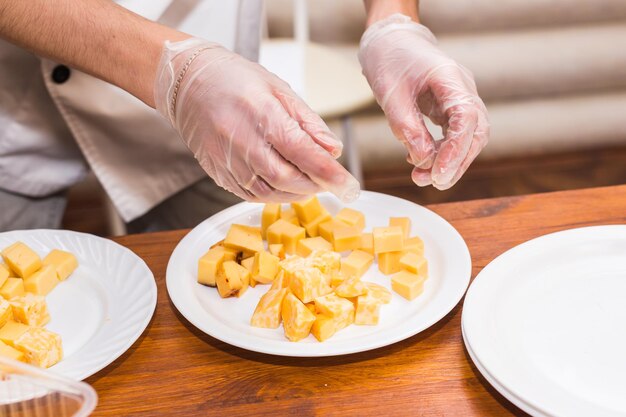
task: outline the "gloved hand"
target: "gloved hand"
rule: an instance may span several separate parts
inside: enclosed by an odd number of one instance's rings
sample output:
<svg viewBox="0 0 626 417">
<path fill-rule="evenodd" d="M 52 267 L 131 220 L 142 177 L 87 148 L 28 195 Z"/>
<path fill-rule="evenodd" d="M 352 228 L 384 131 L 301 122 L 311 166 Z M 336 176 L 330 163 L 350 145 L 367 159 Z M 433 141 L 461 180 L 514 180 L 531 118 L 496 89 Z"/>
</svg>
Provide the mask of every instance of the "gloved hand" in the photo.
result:
<svg viewBox="0 0 626 417">
<path fill-rule="evenodd" d="M 201 166 L 218 185 L 248 201 L 283 202 L 301 199 L 308 195 L 327 190 L 345 201 L 351 201 L 359 197 L 359 182 L 335 160 L 341 153 L 342 145 L 318 116 L 280 79 L 260 66 L 216 44 L 199 39 L 189 39 L 177 43 L 166 42 L 157 71 L 154 91 L 157 110 L 170 121 L 194 155 Z"/>
<path fill-rule="evenodd" d="M 407 148 L 409 154 L 407 160 L 414 165 L 412 179 L 419 186 L 433 185 L 440 190 L 448 189 L 457 182 L 488 141 L 489 126 L 486 108 L 478 95 L 472 74 L 438 49 L 434 35 L 424 26 L 414 22 L 408 17 L 401 14 L 394 14 L 370 26 L 361 37 L 359 57 L 364 74 L 373 90 L 376 98 L 386 115 L 394 134 Z M 423 122 L 423 114 L 442 127 L 445 138 L 435 142 Z"/>
</svg>

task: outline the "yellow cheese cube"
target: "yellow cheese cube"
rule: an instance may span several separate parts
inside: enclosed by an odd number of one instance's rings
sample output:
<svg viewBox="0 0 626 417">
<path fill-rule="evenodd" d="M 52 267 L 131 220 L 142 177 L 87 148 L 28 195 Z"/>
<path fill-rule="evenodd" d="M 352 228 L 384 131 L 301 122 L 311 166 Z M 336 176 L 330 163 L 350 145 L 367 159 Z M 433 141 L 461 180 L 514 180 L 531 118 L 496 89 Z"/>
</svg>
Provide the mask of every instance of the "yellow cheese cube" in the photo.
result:
<svg viewBox="0 0 626 417">
<path fill-rule="evenodd" d="M 304 303 L 312 301 L 318 297 L 331 293 L 332 289 L 324 275 L 320 270 L 312 267 L 305 268 L 296 270 L 289 280 L 289 287 L 291 291 L 298 299 Z"/>
<path fill-rule="evenodd" d="M 330 284 L 332 288 L 336 288 L 343 283 L 346 279 L 346 278 L 343 274 L 339 273 L 332 273 L 331 276 L 330 280 Z"/>
<path fill-rule="evenodd" d="M 391 277 L 391 285 L 393 290 L 410 301 L 422 293 L 425 277 L 403 270 L 398 272 Z"/>
<path fill-rule="evenodd" d="M 43 326 L 50 321 L 50 317 L 44 296 L 28 293 L 23 296 L 14 298 L 10 302 L 12 309 L 14 320 L 21 323 L 32 326 Z"/>
<path fill-rule="evenodd" d="M 239 251 L 243 251 L 256 252 L 264 250 L 263 242 L 260 228 L 237 224 L 232 224 L 224 240 L 223 245 L 227 248 L 235 249 Z"/>
<path fill-rule="evenodd" d="M 400 259 L 400 264 L 402 268 L 412 273 L 420 275 L 426 278 L 428 275 L 428 264 L 426 259 L 421 256 L 411 252 L 406 252 Z"/>
<path fill-rule="evenodd" d="M 23 295 L 25 293 L 24 282 L 21 278 L 8 278 L 0 289 L 0 296 L 1 296 L 8 300 L 12 299 L 14 297 Z"/>
<path fill-rule="evenodd" d="M 236 292 L 236 297 L 241 297 L 248 289 L 251 284 L 252 280 L 250 271 L 248 270 L 244 267 L 240 265 L 238 265 L 239 267 L 239 271 L 240 279 L 242 283 L 242 287 Z"/>
<path fill-rule="evenodd" d="M 266 232 L 268 227 L 279 219 L 281 214 L 281 204 L 275 203 L 269 203 L 264 205 L 262 212 L 261 219 L 261 227 L 262 237 L 265 238 L 266 236 Z"/>
<path fill-rule="evenodd" d="M 281 310 L 283 301 L 288 292 L 288 289 L 284 288 L 282 289 L 270 290 L 263 295 L 256 307 L 251 319 L 251 325 L 255 327 L 268 328 L 278 328 L 281 321 Z"/>
<path fill-rule="evenodd" d="M 397 226 L 401 227 L 404 233 L 404 239 L 408 239 L 410 234 L 411 228 L 411 222 L 410 218 L 406 217 L 390 217 L 389 222 L 389 226 Z"/>
<path fill-rule="evenodd" d="M 242 260 L 240 264 L 248 270 L 252 272 L 253 265 L 254 261 L 254 256 L 250 257 Z"/>
<path fill-rule="evenodd" d="M 332 317 L 337 323 L 340 329 L 344 328 L 354 322 L 354 315 L 355 309 L 353 303 L 346 299 L 338 296 L 335 294 L 329 294 L 324 296 L 319 297 L 314 300 L 317 313 Z"/>
<path fill-rule="evenodd" d="M 356 303 L 354 324 L 359 325 L 377 325 L 379 320 L 381 302 L 368 292 L 367 294 L 357 297 Z"/>
<path fill-rule="evenodd" d="M 0 264 L 0 287 L 2 287 L 2 286 L 10 276 L 11 274 L 10 270 L 4 264 Z"/>
<path fill-rule="evenodd" d="M 391 292 L 386 288 L 378 284 L 369 282 L 366 285 L 368 290 L 368 294 L 373 298 L 377 300 L 383 304 L 387 304 L 391 302 L 392 296 Z"/>
<path fill-rule="evenodd" d="M 310 222 L 301 225 L 305 228 L 307 236 L 312 237 L 319 236 L 319 225 L 323 223 L 331 220 L 332 218 L 329 212 L 323 209 L 321 214 L 316 218 Z"/>
<path fill-rule="evenodd" d="M 249 277 L 250 272 L 234 261 L 225 261 L 221 266 L 216 277 L 216 281 L 218 292 L 222 298 L 226 298 L 235 294 L 244 287 L 244 279 Z"/>
<path fill-rule="evenodd" d="M 63 355 L 62 344 L 61 337 L 57 334 L 50 331 L 44 328 L 36 327 L 30 327 L 26 326 L 27 330 L 19 337 L 13 340 L 12 343 L 7 343 L 24 354 L 24 361 L 30 364 L 38 366 L 43 368 L 47 368 L 59 362 Z"/>
<path fill-rule="evenodd" d="M 333 274 L 340 272 L 341 264 L 341 256 L 339 253 L 327 250 L 317 250 L 311 253 L 308 258 L 306 258 L 308 265 L 320 270 L 324 274 L 330 277 Z"/>
<path fill-rule="evenodd" d="M 201 284 L 216 287 L 216 278 L 223 262 L 228 261 L 234 261 L 237 256 L 237 251 L 233 249 L 229 249 L 222 246 L 215 246 L 199 259 L 198 264 L 198 277 L 197 281 Z"/>
<path fill-rule="evenodd" d="M 333 243 L 335 251 L 340 252 L 356 249 L 361 246 L 361 242 L 362 236 L 361 230 L 355 227 L 348 226 L 344 226 L 335 228 L 333 234 Z"/>
<path fill-rule="evenodd" d="M 365 227 L 365 217 L 363 213 L 359 211 L 349 208 L 344 208 L 339 211 L 335 217 L 335 219 L 340 221 L 348 225 L 356 228 L 362 231 Z"/>
<path fill-rule="evenodd" d="M 13 319 L 13 315 L 12 308 L 11 304 L 5 299 L 1 297 L 0 298 L 0 328 L 6 324 L 9 321 Z"/>
<path fill-rule="evenodd" d="M 39 295 L 47 295 L 54 289 L 59 282 L 54 265 L 46 265 L 36 272 L 24 280 L 24 291 Z"/>
<path fill-rule="evenodd" d="M 422 256 L 424 255 L 424 244 L 421 238 L 420 238 L 416 236 L 405 240 L 404 250 L 408 252 L 412 252 Z"/>
<path fill-rule="evenodd" d="M 272 282 L 278 273 L 280 259 L 268 252 L 263 251 L 261 252 L 257 252 L 254 257 L 254 261 L 252 269 L 252 276 L 254 280 L 259 283 L 266 284 Z"/>
<path fill-rule="evenodd" d="M 21 242 L 17 242 L 2 251 L 2 256 L 9 268 L 22 278 L 26 278 L 41 268 L 42 264 L 41 260 L 37 254 L 28 246 Z"/>
<path fill-rule="evenodd" d="M 270 290 L 274 290 L 286 288 L 288 289 L 289 287 L 289 280 L 286 275 L 284 270 L 281 269 L 278 273 L 276 277 L 272 282 L 272 284 L 270 288 Z"/>
<path fill-rule="evenodd" d="M 373 229 L 374 249 L 375 254 L 399 251 L 403 250 L 404 242 L 404 233 L 401 227 L 397 226 L 390 226 L 388 227 L 377 227 Z"/>
<path fill-rule="evenodd" d="M 267 231 L 268 244 L 275 244 L 279 243 L 283 244 L 286 253 L 290 254 L 294 254 L 296 251 L 298 241 L 305 238 L 306 233 L 304 228 L 292 224 L 282 219 L 280 219 L 270 226 Z"/>
<path fill-rule="evenodd" d="M 363 233 L 361 239 L 361 245 L 358 249 L 364 252 L 366 252 L 372 255 L 374 255 L 374 245 L 373 234 L 371 233 Z"/>
<path fill-rule="evenodd" d="M 289 208 L 281 211 L 280 218 L 281 219 L 296 226 L 300 226 L 300 222 L 297 216 L 296 212 L 293 208 Z"/>
<path fill-rule="evenodd" d="M 340 328 L 340 327 L 336 320 L 331 317 L 321 314 L 317 314 L 314 322 L 311 328 L 311 332 L 318 341 L 322 342 L 333 336 Z"/>
<path fill-rule="evenodd" d="M 335 288 L 335 294 L 341 297 L 347 298 L 351 298 L 359 296 L 367 293 L 368 289 L 365 283 L 361 282 L 359 277 L 353 276 L 348 278 Z"/>
<path fill-rule="evenodd" d="M 285 254 L 284 245 L 281 243 L 277 244 L 272 244 L 268 245 L 269 251 L 272 255 L 277 256 L 280 260 L 285 259 Z"/>
<path fill-rule="evenodd" d="M 313 251 L 318 250 L 332 250 L 333 246 L 330 242 L 319 236 L 315 237 L 307 238 L 299 240 L 297 245 L 296 254 L 302 257 L 308 257 Z"/>
<path fill-rule="evenodd" d="M 6 357 L 17 361 L 21 361 L 24 362 L 25 360 L 24 354 L 20 351 L 2 342 L 0 342 L 0 356 L 2 357 Z"/>
<path fill-rule="evenodd" d="M 308 302 L 310 303 L 306 303 L 305 305 L 309 311 L 310 311 L 314 314 L 316 314 L 316 310 L 315 303 L 313 302 Z"/>
<path fill-rule="evenodd" d="M 374 256 L 366 252 L 355 250 L 342 260 L 341 267 L 341 273 L 347 277 L 354 277 L 352 276 L 360 277 L 364 275 L 369 268 L 373 262 Z"/>
<path fill-rule="evenodd" d="M 14 321 L 9 320 L 5 325 L 0 328 L 0 341 L 4 342 L 10 346 L 14 346 L 14 341 L 20 338 L 23 334 L 27 332 L 30 326 Z"/>
<path fill-rule="evenodd" d="M 290 293 L 288 293 L 283 300 L 281 314 L 285 335 L 289 340 L 295 342 L 307 337 L 316 318 L 315 314 L 312 313 L 297 297 Z"/>
<path fill-rule="evenodd" d="M 403 251 L 397 251 L 395 252 L 386 252 L 378 254 L 378 265 L 379 269 L 383 274 L 388 275 L 398 272 L 403 269 L 400 263 L 400 258 L 406 253 Z"/>
<path fill-rule="evenodd" d="M 309 260 L 305 259 L 298 256 L 293 256 L 280 262 L 279 265 L 280 269 L 284 272 L 287 279 L 291 279 L 297 270 L 303 269 L 309 267 Z"/>
<path fill-rule="evenodd" d="M 78 262 L 76 258 L 72 253 L 56 249 L 54 249 L 44 258 L 42 264 L 44 265 L 42 266 L 53 265 L 55 268 L 58 280 L 62 281 L 68 278 L 78 266 Z"/>
<path fill-rule="evenodd" d="M 330 220 L 320 223 L 318 229 L 318 234 L 322 237 L 328 241 L 332 243 L 333 241 L 334 230 L 338 227 L 346 227 L 345 223 L 339 221 L 331 218 Z"/>
<path fill-rule="evenodd" d="M 303 201 L 291 203 L 292 208 L 294 209 L 301 224 L 309 223 L 316 219 L 324 211 L 323 207 L 315 195 Z"/>
</svg>

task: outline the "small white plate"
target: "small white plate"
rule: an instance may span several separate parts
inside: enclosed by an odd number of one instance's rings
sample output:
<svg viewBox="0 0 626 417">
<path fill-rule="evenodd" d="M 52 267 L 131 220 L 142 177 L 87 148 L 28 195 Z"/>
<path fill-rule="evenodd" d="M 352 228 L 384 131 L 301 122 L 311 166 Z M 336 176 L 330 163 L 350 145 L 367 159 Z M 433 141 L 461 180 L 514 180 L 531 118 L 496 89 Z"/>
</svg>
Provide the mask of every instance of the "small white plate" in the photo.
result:
<svg viewBox="0 0 626 417">
<path fill-rule="evenodd" d="M 360 326 L 352 325 L 320 344 L 312 335 L 297 343 L 290 342 L 285 338 L 282 326 L 277 329 L 263 329 L 250 326 L 249 322 L 258 300 L 269 288 L 265 285 L 250 288 L 243 297 L 222 299 L 215 289 L 197 283 L 197 262 L 210 246 L 223 238 L 232 223 L 260 225 L 262 204 L 242 203 L 218 213 L 197 226 L 178 244 L 169 261 L 166 278 L 168 292 L 174 304 L 184 317 L 202 331 L 229 344 L 253 351 L 276 355 L 306 357 L 329 356 L 353 353 L 382 347 L 410 337 L 431 326 L 445 316 L 460 300 L 468 286 L 471 273 L 471 260 L 467 246 L 457 231 L 441 217 L 425 208 L 405 200 L 382 194 L 364 191 L 357 201 L 346 206 L 363 212 L 366 217 L 366 230 L 388 224 L 389 217 L 407 216 L 412 220 L 411 235 L 419 235 L 425 242 L 425 255 L 429 263 L 429 278 L 426 282 L 424 293 L 411 302 L 394 293 L 391 304 L 381 306 L 380 323 L 376 326 Z M 381 274 L 375 263 L 363 277 L 364 281 L 375 282 L 390 288 L 390 278 Z M 320 201 L 334 215 L 343 205 L 334 197 L 326 193 L 319 196 Z"/>
<path fill-rule="evenodd" d="M 465 341 L 471 356 L 479 369 L 498 391 L 515 403 L 520 400 L 523 408 L 536 416 L 622 416 L 626 414 L 626 286 L 626 225 L 580 228 L 551 234 L 534 239 L 505 252 L 485 267 L 473 282 L 465 298 L 462 320 Z"/>
<path fill-rule="evenodd" d="M 76 380 L 82 380 L 102 369 L 119 357 L 137 340 L 148 324 L 156 308 L 157 290 L 153 274 L 144 262 L 130 250 L 110 240 L 83 233 L 58 230 L 27 230 L 0 233 L 0 249 L 18 241 L 23 241 L 43 258 L 51 249 L 59 249 L 71 252 L 78 258 L 79 266 L 68 279 L 60 283 L 46 298 L 51 318 L 46 328 L 61 335 L 64 353 L 63 359 L 57 364 L 47 369 L 63 376 Z"/>
</svg>

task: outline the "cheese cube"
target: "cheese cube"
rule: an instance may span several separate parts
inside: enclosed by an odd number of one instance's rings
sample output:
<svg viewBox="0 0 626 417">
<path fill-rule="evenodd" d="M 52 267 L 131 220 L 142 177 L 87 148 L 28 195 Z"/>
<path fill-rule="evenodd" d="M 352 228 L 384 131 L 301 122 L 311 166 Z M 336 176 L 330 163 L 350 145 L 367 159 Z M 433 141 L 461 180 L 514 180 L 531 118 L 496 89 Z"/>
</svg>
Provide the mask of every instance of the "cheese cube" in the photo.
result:
<svg viewBox="0 0 626 417">
<path fill-rule="evenodd" d="M 8 278 L 0 289 L 0 296 L 8 300 L 12 299 L 14 297 L 23 295 L 25 293 L 24 282 L 21 278 Z"/>
<path fill-rule="evenodd" d="M 391 285 L 393 290 L 408 300 L 412 300 L 422 293 L 425 277 L 403 270 L 398 272 L 391 277 Z"/>
<path fill-rule="evenodd" d="M 332 243 L 333 241 L 334 230 L 338 227 L 346 227 L 345 223 L 339 221 L 331 218 L 330 220 L 320 223 L 318 229 L 318 234 L 322 237 L 328 241 Z"/>
<path fill-rule="evenodd" d="M 286 275 L 284 270 L 281 269 L 274 280 L 272 282 L 272 286 L 271 284 L 270 290 L 274 290 L 286 288 L 288 289 L 289 287 L 289 280 Z"/>
<path fill-rule="evenodd" d="M 403 250 L 404 240 L 404 233 L 401 227 L 397 226 L 391 226 L 389 227 L 377 227 L 373 229 L 374 249 L 375 254 L 399 251 Z"/>
<path fill-rule="evenodd" d="M 239 251 L 245 251 L 256 252 L 264 250 L 263 242 L 260 228 L 237 224 L 232 224 L 224 240 L 224 246 L 227 248 L 235 249 Z"/>
<path fill-rule="evenodd" d="M 241 260 L 241 265 L 251 272 L 252 272 L 254 260 L 254 256 Z"/>
<path fill-rule="evenodd" d="M 292 208 L 294 209 L 301 224 L 309 223 L 316 219 L 319 215 L 323 213 L 324 209 L 319 201 L 315 195 L 303 201 L 291 203 Z"/>
<path fill-rule="evenodd" d="M 289 208 L 282 211 L 280 215 L 280 219 L 284 219 L 283 220 L 296 226 L 300 226 L 300 222 L 297 216 L 296 212 L 293 208 Z"/>
<path fill-rule="evenodd" d="M 309 311 L 310 311 L 314 314 L 316 314 L 316 310 L 315 303 L 313 302 L 308 302 L 310 303 L 306 303 L 305 305 Z"/>
<path fill-rule="evenodd" d="M 283 244 L 286 253 L 290 254 L 294 254 L 296 251 L 298 241 L 305 238 L 306 233 L 304 228 L 296 226 L 282 219 L 280 219 L 270 226 L 267 231 L 268 244 L 275 244 L 279 243 Z"/>
<path fill-rule="evenodd" d="M 355 250 L 342 260 L 341 267 L 341 273 L 347 277 L 354 277 L 352 276 L 360 277 L 364 275 L 369 268 L 373 262 L 374 256 L 366 252 Z"/>
<path fill-rule="evenodd" d="M 262 237 L 265 238 L 266 236 L 266 232 L 268 227 L 279 219 L 281 214 L 281 204 L 275 203 L 269 203 L 264 205 L 262 212 L 261 219 L 261 227 Z"/>
<path fill-rule="evenodd" d="M 400 263 L 400 258 L 406 253 L 403 251 L 397 251 L 395 252 L 386 252 L 378 254 L 378 265 L 379 269 L 383 274 L 388 275 L 398 272 L 403 269 Z"/>
<path fill-rule="evenodd" d="M 410 234 L 411 228 L 411 222 L 410 218 L 406 217 L 390 217 L 389 222 L 389 226 L 398 226 L 402 228 L 404 237 L 406 239 L 408 239 Z"/>
<path fill-rule="evenodd" d="M 281 321 L 281 310 L 283 301 L 288 292 L 288 289 L 284 288 L 282 289 L 270 290 L 262 296 L 257 305 L 251 319 L 251 325 L 255 327 L 268 328 L 278 328 Z"/>
<path fill-rule="evenodd" d="M 272 282 L 278 273 L 280 259 L 268 252 L 263 251 L 261 252 L 257 252 L 254 257 L 254 261 L 252 269 L 252 276 L 255 281 L 259 283 L 266 284 Z"/>
<path fill-rule="evenodd" d="M 312 237 L 319 236 L 319 225 L 332 219 L 330 213 L 324 209 L 323 209 L 322 213 L 316 218 L 310 222 L 301 225 L 305 228 L 307 236 Z"/>
<path fill-rule="evenodd" d="M 13 315 L 12 308 L 11 304 L 5 299 L 1 297 L 0 298 L 0 328 L 6 324 L 9 321 L 13 319 Z"/>
<path fill-rule="evenodd" d="M 21 361 L 24 362 L 25 360 L 24 354 L 20 351 L 2 342 L 0 342 L 0 356 L 2 357 L 6 357 L 17 361 Z"/>
<path fill-rule="evenodd" d="M 2 287 L 2 286 L 10 276 L 11 274 L 11 272 L 4 264 L 0 264 L 0 287 Z"/>
<path fill-rule="evenodd" d="M 24 361 L 30 364 L 38 366 L 43 368 L 47 368 L 59 362 L 63 355 L 61 337 L 57 334 L 43 328 L 24 326 L 28 329 L 18 337 L 7 343 L 12 347 L 20 351 L 24 354 Z"/>
<path fill-rule="evenodd" d="M 282 309 L 281 314 L 285 335 L 289 340 L 295 342 L 307 337 L 316 318 L 315 314 L 312 313 L 297 297 L 290 293 L 288 293 L 285 297 L 282 303 Z"/>
<path fill-rule="evenodd" d="M 297 271 L 309 267 L 309 260 L 305 259 L 298 256 L 293 256 L 291 257 L 279 262 L 278 267 L 279 265 L 281 271 L 284 271 L 286 279 L 291 279 L 296 272 Z"/>
<path fill-rule="evenodd" d="M 318 236 L 316 237 L 306 238 L 298 241 L 296 252 L 296 254 L 302 257 L 308 257 L 313 251 L 318 250 L 332 250 L 333 246 L 330 242 L 326 241 L 323 237 Z"/>
<path fill-rule="evenodd" d="M 72 253 L 56 249 L 54 249 L 44 258 L 42 264 L 44 265 L 42 266 L 53 265 L 55 268 L 58 280 L 62 281 L 68 278 L 78 266 L 78 262 L 76 258 Z"/>
<path fill-rule="evenodd" d="M 336 288 L 343 283 L 346 279 L 346 278 L 343 274 L 339 273 L 332 273 L 331 276 L 330 280 L 330 284 L 332 288 Z"/>
<path fill-rule="evenodd" d="M 226 248 L 222 246 L 215 246 L 199 259 L 198 264 L 198 276 L 197 281 L 201 284 L 216 287 L 216 278 L 223 262 L 228 261 L 234 261 L 238 255 L 236 250 Z"/>
<path fill-rule="evenodd" d="M 428 275 L 428 264 L 426 259 L 421 256 L 411 252 L 407 252 L 400 258 L 399 262 L 403 269 L 415 274 L 420 275 L 426 278 Z"/>
<path fill-rule="evenodd" d="M 50 317 L 44 296 L 28 293 L 23 296 L 14 298 L 10 302 L 12 309 L 14 320 L 21 323 L 32 326 L 43 326 L 50 321 Z"/>
<path fill-rule="evenodd" d="M 28 246 L 21 242 L 17 242 L 2 251 L 2 256 L 9 268 L 22 278 L 26 278 L 41 268 L 42 264 L 41 260 L 37 254 Z"/>
<path fill-rule="evenodd" d="M 236 293 L 244 287 L 244 279 L 249 277 L 250 272 L 234 261 L 226 261 L 221 266 L 216 277 L 216 281 L 218 292 L 222 298 L 226 298 Z"/>
<path fill-rule="evenodd" d="M 277 244 L 272 244 L 268 245 L 269 251 L 272 255 L 277 256 L 280 260 L 285 259 L 285 254 L 284 245 L 281 243 Z"/>
<path fill-rule="evenodd" d="M 340 326 L 334 318 L 321 314 L 317 314 L 314 322 L 311 328 L 311 332 L 318 341 L 322 342 L 333 336 L 339 329 L 340 331 Z"/>
<path fill-rule="evenodd" d="M 405 240 L 404 250 L 408 252 L 412 252 L 422 256 L 424 255 L 424 244 L 421 238 L 420 238 L 416 236 Z"/>
<path fill-rule="evenodd" d="M 355 227 L 347 226 L 342 226 L 334 229 L 333 234 L 333 239 L 334 251 L 341 252 L 349 250 L 357 249 L 361 244 L 362 235 L 361 230 Z"/>
<path fill-rule="evenodd" d="M 373 298 L 383 304 L 387 304 L 391 302 L 392 296 L 391 292 L 386 288 L 378 284 L 369 282 L 366 284 L 368 291 L 367 293 Z"/>
<path fill-rule="evenodd" d="M 59 282 L 54 265 L 46 265 L 36 272 L 24 280 L 24 291 L 39 295 L 46 295 L 54 289 Z"/>
<path fill-rule="evenodd" d="M 312 252 L 307 259 L 307 264 L 319 270 L 324 274 L 329 276 L 340 272 L 341 264 L 341 255 L 335 252 L 327 250 L 317 250 Z"/>
<path fill-rule="evenodd" d="M 361 245 L 358 249 L 364 252 L 374 255 L 374 245 L 373 234 L 371 233 L 363 233 L 361 239 Z"/>
<path fill-rule="evenodd" d="M 356 228 L 362 231 L 365 227 L 365 217 L 363 213 L 359 211 L 349 208 L 344 208 L 339 211 L 335 217 L 335 219 L 340 221 L 348 225 Z"/>
<path fill-rule="evenodd" d="M 335 294 L 341 297 L 347 298 L 351 298 L 359 296 L 367 293 L 368 289 L 365 283 L 361 282 L 359 277 L 353 276 L 348 278 L 335 288 Z"/>
<path fill-rule="evenodd" d="M 235 293 L 238 298 L 242 296 L 248 289 L 252 281 L 251 274 L 249 270 L 248 270 L 244 267 L 240 265 L 238 265 L 239 269 L 239 273 L 240 279 L 242 283 L 242 287 Z"/>
<path fill-rule="evenodd" d="M 289 287 L 291 291 L 298 299 L 304 303 L 312 301 L 318 297 L 331 293 L 332 289 L 322 272 L 318 269 L 310 267 L 296 270 L 294 274 L 290 278 Z"/>
<path fill-rule="evenodd" d="M 344 328 L 353 323 L 355 309 L 353 303 L 346 299 L 338 296 L 335 294 L 331 294 L 319 297 L 314 300 L 317 313 L 331 317 L 336 321 L 339 328 L 340 329 Z"/>
<path fill-rule="evenodd" d="M 0 328 L 0 341 L 4 342 L 10 346 L 14 346 L 15 340 L 19 339 L 22 335 L 28 331 L 29 327 L 30 326 L 14 321 L 9 320 L 5 325 Z"/>
<path fill-rule="evenodd" d="M 379 320 L 381 302 L 368 292 L 367 294 L 357 297 L 356 303 L 354 324 L 359 325 L 377 325 Z"/>
</svg>

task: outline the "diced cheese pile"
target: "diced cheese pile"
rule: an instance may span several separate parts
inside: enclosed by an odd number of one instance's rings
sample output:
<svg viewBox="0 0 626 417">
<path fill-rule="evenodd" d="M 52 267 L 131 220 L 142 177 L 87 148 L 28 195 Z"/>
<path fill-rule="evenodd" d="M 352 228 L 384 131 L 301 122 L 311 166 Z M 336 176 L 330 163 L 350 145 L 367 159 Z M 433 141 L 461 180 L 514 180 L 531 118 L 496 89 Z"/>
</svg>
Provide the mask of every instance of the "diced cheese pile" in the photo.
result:
<svg viewBox="0 0 626 417">
<path fill-rule="evenodd" d="M 363 325 L 378 325 L 381 305 L 389 303 L 392 297 L 391 292 L 381 285 L 360 280 L 376 260 L 379 270 L 386 275 L 391 275 L 391 289 L 410 301 L 421 294 L 428 275 L 428 264 L 425 258 L 423 241 L 417 236 L 411 237 L 411 223 L 408 217 L 391 217 L 387 226 L 373 228 L 371 232 L 364 232 L 367 223 L 364 214 L 351 208 L 343 208 L 333 217 L 315 196 L 284 209 L 280 204 L 266 204 L 262 212 L 260 228 L 237 224 L 231 226 L 225 238 L 211 247 L 198 263 L 198 283 L 216 287 L 221 297 L 242 296 L 250 285 L 271 284 L 270 289 L 261 297 L 251 318 L 251 326 L 265 328 L 278 328 L 282 323 L 286 338 L 291 341 L 299 341 L 311 334 L 322 342 L 350 324 Z"/>
<path fill-rule="evenodd" d="M 42 260 L 30 247 L 21 242 L 17 242 L 1 251 L 5 264 L 0 263 L 0 355 L 45 368 L 52 366 L 61 360 L 63 355 L 61 337 L 43 327 L 51 320 L 46 303 L 45 296 L 53 290 L 59 282 L 68 278 L 78 266 L 77 258 L 72 253 L 54 249 Z"/>
</svg>

